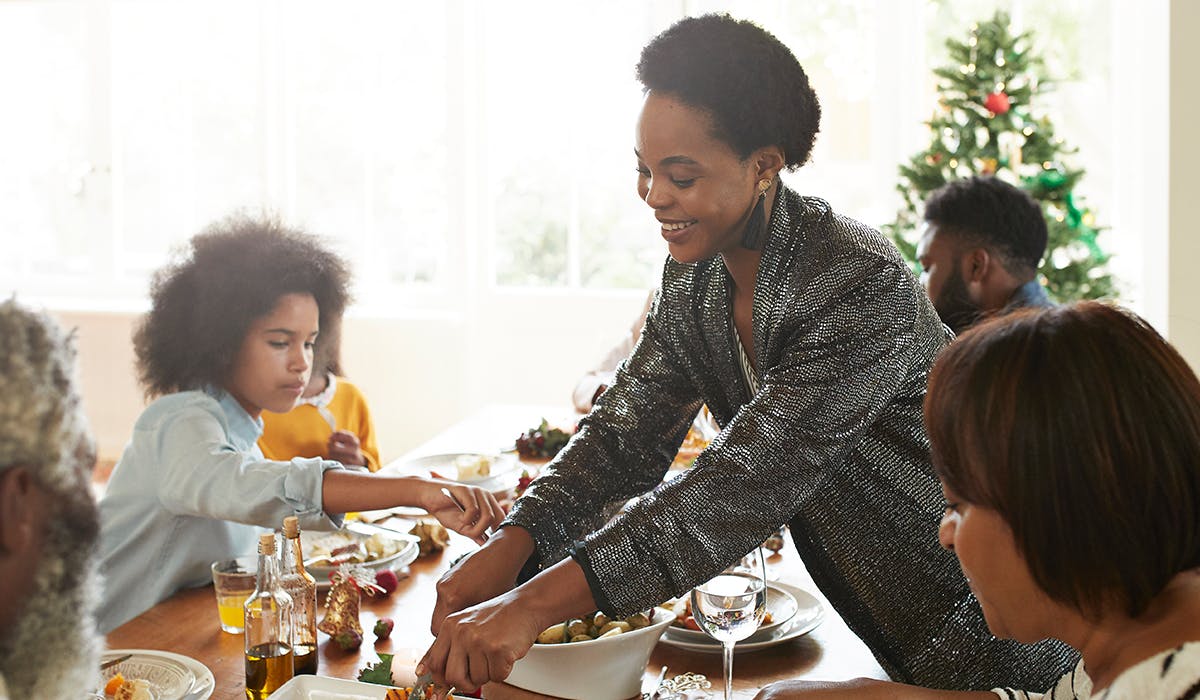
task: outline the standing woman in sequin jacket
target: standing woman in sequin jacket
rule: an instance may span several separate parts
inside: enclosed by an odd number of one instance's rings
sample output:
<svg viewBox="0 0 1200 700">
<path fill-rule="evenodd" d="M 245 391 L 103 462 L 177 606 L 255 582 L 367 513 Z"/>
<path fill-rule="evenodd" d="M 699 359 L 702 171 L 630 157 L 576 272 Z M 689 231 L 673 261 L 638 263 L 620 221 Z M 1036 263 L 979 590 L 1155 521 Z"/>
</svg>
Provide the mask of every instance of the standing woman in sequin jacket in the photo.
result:
<svg viewBox="0 0 1200 700">
<path fill-rule="evenodd" d="M 785 45 L 753 23 L 712 15 L 681 20 L 645 46 L 637 70 L 646 93 L 635 136 L 638 194 L 652 209 L 670 250 L 660 287 L 635 350 L 566 448 L 546 467 L 489 543 L 443 576 L 431 627 L 438 636 L 421 665 L 461 689 L 504 678 L 544 627 L 598 608 L 614 616 L 645 609 L 692 589 L 789 522 L 798 551 L 818 586 L 895 680 L 945 688 L 986 688 L 1018 678 L 1034 687 L 1045 686 L 1074 660 L 1062 646 L 1025 646 L 992 638 L 952 556 L 937 545 L 936 526 L 943 504 L 922 427 L 921 408 L 928 370 L 949 338 L 927 297 L 892 245 L 877 231 L 833 212 L 827 202 L 790 191 L 777 176 L 806 162 L 819 124 L 819 105 L 802 68 Z M 684 475 L 662 485 L 664 473 L 702 402 L 724 429 Z M 640 495 L 641 499 L 612 522 L 603 522 L 610 507 Z M 529 562 L 541 571 L 518 587 L 519 571 Z"/>
</svg>

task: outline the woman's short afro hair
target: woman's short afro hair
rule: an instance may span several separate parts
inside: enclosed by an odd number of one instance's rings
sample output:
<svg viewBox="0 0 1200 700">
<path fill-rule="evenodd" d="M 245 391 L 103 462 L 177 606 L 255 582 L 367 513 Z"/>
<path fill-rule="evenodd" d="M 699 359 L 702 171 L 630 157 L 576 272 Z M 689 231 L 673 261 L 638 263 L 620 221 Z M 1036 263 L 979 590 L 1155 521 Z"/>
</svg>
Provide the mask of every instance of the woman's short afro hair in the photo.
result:
<svg viewBox="0 0 1200 700">
<path fill-rule="evenodd" d="M 140 380 L 148 397 L 224 384 L 251 323 L 274 309 L 280 297 L 292 293 L 310 293 L 318 303 L 320 328 L 317 344 L 319 351 L 323 338 L 336 339 L 345 307 L 349 302 L 349 268 L 345 261 L 314 237 L 283 226 L 278 221 L 235 215 L 215 224 L 192 238 L 183 258 L 157 271 L 151 287 L 151 308 L 135 332 L 134 341 Z"/>
<path fill-rule="evenodd" d="M 792 52 L 774 36 L 751 21 L 737 20 L 723 13 L 682 19 L 654 38 L 643 48 L 636 75 L 646 90 L 668 94 L 711 115 L 718 139 L 726 143 L 743 159 L 759 148 L 775 145 L 782 148 L 787 169 L 796 169 L 809 159 L 820 120 L 820 105 L 807 76 Z"/>
</svg>

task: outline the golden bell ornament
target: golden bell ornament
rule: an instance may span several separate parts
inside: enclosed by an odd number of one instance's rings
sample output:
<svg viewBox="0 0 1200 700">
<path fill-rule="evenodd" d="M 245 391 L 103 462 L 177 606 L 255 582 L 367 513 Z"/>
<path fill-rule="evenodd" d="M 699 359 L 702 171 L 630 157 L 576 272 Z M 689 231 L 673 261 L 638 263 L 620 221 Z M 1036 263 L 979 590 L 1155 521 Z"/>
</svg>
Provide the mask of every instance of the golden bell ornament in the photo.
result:
<svg viewBox="0 0 1200 700">
<path fill-rule="evenodd" d="M 326 596 L 323 619 L 318 625 L 318 629 L 335 638 L 343 632 L 353 631 L 361 637 L 362 629 L 359 618 L 361 594 L 359 587 L 353 576 L 339 570 L 333 574 L 331 588 Z"/>
</svg>

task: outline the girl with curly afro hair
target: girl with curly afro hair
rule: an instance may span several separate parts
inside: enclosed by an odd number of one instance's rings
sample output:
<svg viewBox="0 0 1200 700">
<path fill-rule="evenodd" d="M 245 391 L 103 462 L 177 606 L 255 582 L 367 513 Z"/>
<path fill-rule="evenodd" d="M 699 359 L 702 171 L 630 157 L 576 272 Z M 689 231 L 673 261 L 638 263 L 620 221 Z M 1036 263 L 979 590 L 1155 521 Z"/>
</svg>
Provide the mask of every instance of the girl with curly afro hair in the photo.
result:
<svg viewBox="0 0 1200 700">
<path fill-rule="evenodd" d="M 268 461 L 257 445 L 264 411 L 287 412 L 295 406 L 310 378 L 323 326 L 337 328 L 348 300 L 349 271 L 345 262 L 314 238 L 271 221 L 234 216 L 194 237 L 184 257 L 156 273 L 151 292 L 152 307 L 134 334 L 140 380 L 152 401 L 136 422 L 131 439 L 117 464 L 101 503 L 101 569 L 106 581 L 99 623 L 105 633 L 183 588 L 207 584 L 211 562 L 253 553 L 260 528 L 278 528 L 285 517 L 296 515 L 305 529 L 338 529 L 345 512 L 408 505 L 424 508 L 449 527 L 478 540 L 503 514 L 491 493 L 452 482 L 349 471 L 340 462 L 318 458 Z M 441 492 L 448 488 L 463 508 Z"/>
<path fill-rule="evenodd" d="M 723 14 L 682 19 L 646 44 L 636 69 L 645 94 L 634 135 L 637 193 L 650 209 L 670 253 L 638 342 L 571 441 L 515 505 L 499 534 L 442 579 L 433 624 L 439 635 L 424 660 L 436 679 L 464 689 L 504 677 L 545 627 L 599 608 L 614 618 L 644 610 L 702 584 L 788 523 L 800 556 L 825 595 L 893 679 L 948 688 L 990 687 L 1017 674 L 1037 688 L 1074 661 L 1063 647 L 1009 645 L 992 638 L 950 554 L 937 547 L 935 528 L 942 505 L 920 419 L 925 380 L 934 358 L 950 338 L 924 291 L 886 236 L 835 211 L 826 201 L 792 191 L 778 176 L 808 161 L 820 120 L 819 103 L 805 72 L 789 48 L 761 27 Z M 661 481 L 700 405 L 707 405 L 722 431 L 681 476 Z M 543 567 L 536 577 L 508 591 L 529 559 Z M 603 517 L 610 505 L 646 494 L 611 521 Z M 957 657 L 929 653 L 949 647 Z"/>
</svg>

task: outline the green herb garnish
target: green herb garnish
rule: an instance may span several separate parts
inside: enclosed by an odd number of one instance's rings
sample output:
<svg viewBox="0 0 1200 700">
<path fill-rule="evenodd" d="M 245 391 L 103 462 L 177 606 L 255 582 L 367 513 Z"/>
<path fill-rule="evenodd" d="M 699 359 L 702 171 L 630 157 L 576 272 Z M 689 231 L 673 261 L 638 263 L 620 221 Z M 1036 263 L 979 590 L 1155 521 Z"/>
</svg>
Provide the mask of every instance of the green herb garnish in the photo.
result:
<svg viewBox="0 0 1200 700">
<path fill-rule="evenodd" d="M 357 679 L 362 682 L 391 686 L 393 686 L 391 666 L 392 668 L 393 654 L 379 653 L 379 661 L 373 664 L 369 664 L 359 672 Z"/>
</svg>

